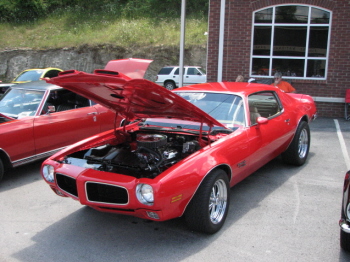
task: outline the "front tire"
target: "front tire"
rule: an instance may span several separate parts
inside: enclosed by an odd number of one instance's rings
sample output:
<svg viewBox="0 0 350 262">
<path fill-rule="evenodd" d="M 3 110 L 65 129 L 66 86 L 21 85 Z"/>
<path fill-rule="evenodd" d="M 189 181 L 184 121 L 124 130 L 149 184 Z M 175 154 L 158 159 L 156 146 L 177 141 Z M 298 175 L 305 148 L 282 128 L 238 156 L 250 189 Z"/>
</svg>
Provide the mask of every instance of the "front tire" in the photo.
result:
<svg viewBox="0 0 350 262">
<path fill-rule="evenodd" d="M 294 137 L 291 143 L 288 148 L 282 155 L 283 160 L 285 163 L 294 165 L 299 166 L 303 165 L 306 161 L 309 152 L 310 144 L 310 129 L 308 123 L 304 121 L 302 121 L 298 127 Z"/>
<path fill-rule="evenodd" d="M 172 81 L 167 81 L 164 83 L 164 87 L 168 90 L 172 90 L 176 88 L 175 83 Z"/>
<path fill-rule="evenodd" d="M 195 231 L 211 234 L 215 233 L 220 230 L 224 223 L 228 212 L 229 204 L 229 183 L 227 175 L 223 170 L 218 169 L 214 171 L 205 178 L 186 209 L 185 216 L 186 222 L 189 228 Z"/>
<path fill-rule="evenodd" d="M 340 231 L 340 245 L 342 249 L 348 252 L 350 252 L 350 234 L 347 233 L 341 230 Z"/>
</svg>

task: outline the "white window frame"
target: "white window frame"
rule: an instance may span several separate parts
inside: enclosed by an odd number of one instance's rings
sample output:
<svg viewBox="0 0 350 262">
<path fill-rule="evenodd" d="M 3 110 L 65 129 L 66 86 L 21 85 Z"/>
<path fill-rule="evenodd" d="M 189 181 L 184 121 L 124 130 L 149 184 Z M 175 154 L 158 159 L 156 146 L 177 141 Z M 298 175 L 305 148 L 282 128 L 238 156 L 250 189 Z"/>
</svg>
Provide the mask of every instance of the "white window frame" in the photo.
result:
<svg viewBox="0 0 350 262">
<path fill-rule="evenodd" d="M 305 61 L 304 72 L 303 77 L 287 76 L 283 76 L 284 78 L 293 79 L 320 80 L 327 80 L 328 66 L 330 45 L 332 14 L 330 10 L 316 6 L 312 5 L 306 5 L 290 3 L 290 4 L 279 5 L 269 6 L 256 10 L 252 14 L 252 21 L 251 44 L 250 65 L 249 74 L 251 77 L 268 78 L 273 77 L 272 65 L 273 59 L 296 59 Z M 274 44 L 273 42 L 275 30 L 277 26 L 307 27 L 307 32 L 305 49 L 305 56 L 273 56 L 273 48 Z M 310 27 L 329 27 L 328 34 L 327 49 L 325 57 L 314 57 L 308 56 L 308 51 L 310 31 Z M 291 23 L 275 23 L 275 17 L 276 7 L 280 7 L 282 6 L 299 6 L 308 7 L 308 19 L 307 23 L 299 23 L 295 24 Z M 254 41 L 254 30 L 256 26 L 271 26 L 271 38 L 270 55 L 253 55 Z M 307 60 L 320 60 L 325 61 L 325 72 L 324 77 L 307 77 Z M 253 61 L 254 58 L 260 58 L 269 59 L 269 75 L 254 75 L 252 71 Z M 315 24 L 311 23 L 311 12 L 312 8 L 319 9 L 323 11 L 329 12 L 329 23 L 325 24 Z M 272 23 L 255 23 L 255 14 L 260 11 L 264 10 L 269 8 L 273 8 L 272 17 Z"/>
</svg>

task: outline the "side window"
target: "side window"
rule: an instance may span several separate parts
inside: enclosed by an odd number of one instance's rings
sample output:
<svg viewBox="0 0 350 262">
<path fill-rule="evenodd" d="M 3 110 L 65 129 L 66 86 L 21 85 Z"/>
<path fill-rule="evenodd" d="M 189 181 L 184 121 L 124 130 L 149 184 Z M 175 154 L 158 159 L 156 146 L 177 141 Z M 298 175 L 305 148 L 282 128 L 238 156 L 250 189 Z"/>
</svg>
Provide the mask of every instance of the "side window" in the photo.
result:
<svg viewBox="0 0 350 262">
<path fill-rule="evenodd" d="M 248 97 L 249 109 L 250 113 L 251 125 L 255 124 L 256 122 L 256 118 L 261 116 L 262 117 L 271 118 L 279 114 L 282 110 L 281 104 L 278 99 L 276 93 L 271 91 L 272 92 L 261 92 L 253 94 Z"/>
<path fill-rule="evenodd" d="M 51 70 L 47 72 L 44 76 L 44 78 L 50 78 L 58 76 L 58 73 L 61 71 L 57 70 Z"/>
<path fill-rule="evenodd" d="M 87 99 L 81 96 L 70 91 L 63 89 L 59 89 L 61 90 L 51 90 L 46 102 L 43 108 L 42 114 L 46 114 L 48 112 L 59 112 L 78 108 L 90 106 L 90 101 Z"/>
<path fill-rule="evenodd" d="M 166 75 L 170 74 L 173 68 L 174 67 L 163 67 L 158 73 L 158 75 Z"/>
<path fill-rule="evenodd" d="M 196 73 L 197 73 L 195 68 L 188 68 L 187 73 L 189 75 L 196 75 Z"/>
<path fill-rule="evenodd" d="M 178 68 L 174 71 L 174 75 L 179 75 L 179 68 Z M 186 68 L 183 69 L 183 74 L 186 74 Z M 187 74 L 188 74 L 188 73 L 187 72 Z"/>
</svg>

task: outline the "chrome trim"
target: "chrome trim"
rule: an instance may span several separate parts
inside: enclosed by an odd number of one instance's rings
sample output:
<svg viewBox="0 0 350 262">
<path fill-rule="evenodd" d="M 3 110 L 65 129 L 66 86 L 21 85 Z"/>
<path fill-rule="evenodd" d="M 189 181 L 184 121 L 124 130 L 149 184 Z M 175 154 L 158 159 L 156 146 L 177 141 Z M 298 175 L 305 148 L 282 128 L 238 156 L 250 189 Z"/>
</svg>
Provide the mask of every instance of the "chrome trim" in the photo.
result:
<svg viewBox="0 0 350 262">
<path fill-rule="evenodd" d="M 350 234 L 350 226 L 345 219 L 341 219 L 340 221 L 339 219 L 339 225 L 342 231 L 344 231 L 346 233 Z"/>
<path fill-rule="evenodd" d="M 94 203 L 106 204 L 113 205 L 121 206 L 125 206 L 129 204 L 130 197 L 129 195 L 129 191 L 125 187 L 117 185 L 105 183 L 96 182 L 92 181 L 86 181 L 84 186 L 85 188 L 85 193 L 87 202 Z M 108 202 L 104 202 L 90 201 L 87 194 L 87 185 L 88 183 L 99 184 L 103 185 L 112 186 L 120 188 L 125 189 L 125 190 L 127 194 L 128 200 L 127 198 L 127 203 L 123 204 L 117 204 Z"/>
<path fill-rule="evenodd" d="M 56 149 L 39 154 L 35 155 L 25 158 L 14 161 L 13 162 L 11 161 L 13 167 L 18 167 L 18 166 L 26 164 L 38 160 L 49 157 L 50 156 L 61 150 L 65 148 L 66 147 L 61 147 L 63 148 Z"/>
</svg>

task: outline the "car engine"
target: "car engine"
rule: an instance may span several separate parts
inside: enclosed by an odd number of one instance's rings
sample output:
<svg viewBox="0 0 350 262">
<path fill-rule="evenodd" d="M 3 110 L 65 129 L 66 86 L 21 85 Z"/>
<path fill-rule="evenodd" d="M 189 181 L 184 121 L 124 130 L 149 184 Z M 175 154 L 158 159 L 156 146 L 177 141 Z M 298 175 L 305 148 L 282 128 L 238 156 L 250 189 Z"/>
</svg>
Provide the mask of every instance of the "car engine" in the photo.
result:
<svg viewBox="0 0 350 262">
<path fill-rule="evenodd" d="M 108 144 L 71 154 L 65 158 L 64 163 L 81 166 L 87 168 L 92 168 L 96 170 L 110 172 L 132 176 L 138 178 L 146 177 L 147 178 L 153 178 L 184 158 L 200 149 L 200 143 L 197 141 L 198 137 L 191 135 L 180 135 L 171 133 L 167 134 L 159 133 L 160 134 L 139 133 L 133 135 L 134 139 L 130 142 L 126 142 L 116 145 L 112 145 Z"/>
</svg>

